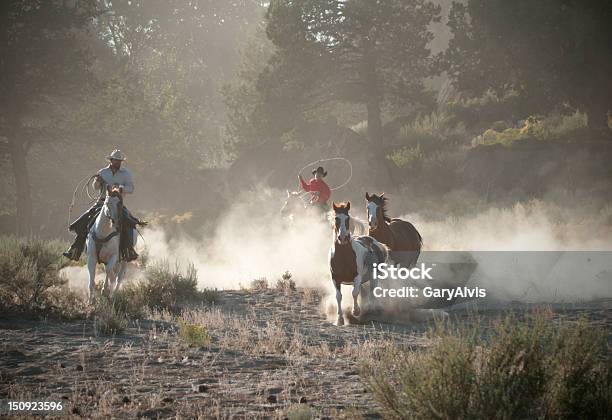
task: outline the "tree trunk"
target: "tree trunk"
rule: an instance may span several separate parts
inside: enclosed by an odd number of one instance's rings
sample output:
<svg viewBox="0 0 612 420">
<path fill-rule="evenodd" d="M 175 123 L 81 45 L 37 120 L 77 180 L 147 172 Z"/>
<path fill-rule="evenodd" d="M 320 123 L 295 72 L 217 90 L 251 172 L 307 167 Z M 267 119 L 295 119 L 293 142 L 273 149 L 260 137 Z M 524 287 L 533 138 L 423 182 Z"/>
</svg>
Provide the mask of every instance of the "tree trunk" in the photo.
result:
<svg viewBox="0 0 612 420">
<path fill-rule="evenodd" d="M 30 236 L 32 228 L 32 206 L 30 182 L 26 161 L 26 151 L 23 144 L 12 135 L 9 139 L 9 147 L 16 190 L 16 207 L 17 211 L 16 216 L 17 223 L 16 230 L 18 235 Z"/>
<path fill-rule="evenodd" d="M 608 122 L 608 110 L 606 106 L 600 105 L 592 105 L 586 108 L 587 120 L 587 126 L 594 134 L 603 136 L 607 137 L 612 134 L 609 127 Z"/>
<path fill-rule="evenodd" d="M 366 94 L 366 104 L 368 123 L 367 131 L 370 153 L 372 159 L 376 164 L 376 174 L 375 179 L 378 188 L 388 188 L 396 185 L 389 166 L 390 162 L 387 158 L 385 153 L 383 137 L 384 137 L 383 130 L 381 112 L 381 96 L 376 77 L 376 61 L 372 54 L 366 54 L 364 58 L 364 69 L 363 76 L 365 84 Z"/>
<path fill-rule="evenodd" d="M 368 125 L 367 128 L 368 137 L 370 144 L 371 148 L 382 149 L 383 147 L 383 135 L 381 115 L 380 105 L 378 99 L 369 99 L 366 106 L 367 108 Z"/>
</svg>

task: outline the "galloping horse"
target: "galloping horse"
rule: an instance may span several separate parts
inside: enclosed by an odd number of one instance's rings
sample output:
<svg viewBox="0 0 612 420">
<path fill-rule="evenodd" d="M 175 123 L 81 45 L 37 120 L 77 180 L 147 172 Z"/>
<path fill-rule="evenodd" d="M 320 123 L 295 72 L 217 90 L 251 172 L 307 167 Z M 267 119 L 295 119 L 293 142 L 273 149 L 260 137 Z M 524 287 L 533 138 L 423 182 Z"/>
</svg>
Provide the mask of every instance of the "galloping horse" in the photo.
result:
<svg viewBox="0 0 612 420">
<path fill-rule="evenodd" d="M 297 217 L 303 217 L 308 214 L 320 213 L 319 208 L 315 208 L 306 204 L 302 198 L 302 194 L 299 192 L 291 192 L 287 189 L 287 197 L 285 202 L 280 211 L 281 216 L 292 221 Z M 365 235 L 367 231 L 365 222 L 357 218 L 351 217 L 349 224 L 349 230 L 352 235 Z M 325 218 L 330 221 L 333 219 L 333 211 L 325 213 Z"/>
<path fill-rule="evenodd" d="M 89 231 L 87 238 L 87 263 L 89 274 L 89 301 L 92 302 L 95 291 L 95 273 L 97 263 L 104 263 L 106 274 L 103 291 L 110 294 L 118 289 L 123 277 L 127 263 L 119 259 L 121 223 L 123 215 L 123 202 L 120 188 L 107 187 L 107 194 L 101 210 Z M 136 235 L 134 235 L 134 246 L 136 242 Z"/>
<path fill-rule="evenodd" d="M 338 317 L 337 324 L 344 325 L 344 319 L 341 304 L 342 297 L 341 290 L 341 284 L 353 284 L 353 307 L 352 314 L 359 317 L 360 311 L 358 300 L 361 285 L 370 281 L 372 264 L 386 262 L 388 257 L 387 247 L 370 236 L 352 237 L 349 230 L 350 218 L 349 214 L 350 202 L 345 204 L 339 204 L 333 203 L 334 219 L 334 233 L 333 242 L 329 254 L 329 260 L 331 275 L 336 290 L 337 308 Z"/>
<path fill-rule="evenodd" d="M 387 198 L 383 194 L 377 195 L 366 192 L 365 196 L 366 198 L 369 228 L 368 235 L 387 245 L 392 252 L 402 252 L 407 253 L 407 257 L 405 261 L 400 261 L 410 266 L 415 265 L 418 258 L 423 244 L 422 237 L 412 223 L 401 219 L 395 218 L 392 219 L 387 216 L 385 207 Z"/>
</svg>

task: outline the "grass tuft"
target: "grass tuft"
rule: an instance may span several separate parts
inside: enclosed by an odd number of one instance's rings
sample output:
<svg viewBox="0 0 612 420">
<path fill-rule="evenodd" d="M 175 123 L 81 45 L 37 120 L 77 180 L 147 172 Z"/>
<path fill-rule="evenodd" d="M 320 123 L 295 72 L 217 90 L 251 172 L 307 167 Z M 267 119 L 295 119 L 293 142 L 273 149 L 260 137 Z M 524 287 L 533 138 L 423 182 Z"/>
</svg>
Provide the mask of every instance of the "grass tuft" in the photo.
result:
<svg viewBox="0 0 612 420">
<path fill-rule="evenodd" d="M 100 296 L 95 303 L 94 320 L 94 329 L 97 335 L 117 335 L 123 333 L 128 325 L 128 318 L 125 312 L 118 308 L 114 303 L 114 302 L 103 296 Z"/>
<path fill-rule="evenodd" d="M 284 293 L 285 294 L 290 294 L 296 290 L 296 282 L 292 279 L 292 275 L 289 271 L 285 271 L 281 277 L 281 278 L 276 281 L 275 289 Z"/>
<path fill-rule="evenodd" d="M 187 322 L 184 320 L 179 320 L 179 335 L 185 343 L 191 346 L 203 347 L 209 345 L 211 340 L 208 331 L 205 327 L 200 325 Z"/>
</svg>

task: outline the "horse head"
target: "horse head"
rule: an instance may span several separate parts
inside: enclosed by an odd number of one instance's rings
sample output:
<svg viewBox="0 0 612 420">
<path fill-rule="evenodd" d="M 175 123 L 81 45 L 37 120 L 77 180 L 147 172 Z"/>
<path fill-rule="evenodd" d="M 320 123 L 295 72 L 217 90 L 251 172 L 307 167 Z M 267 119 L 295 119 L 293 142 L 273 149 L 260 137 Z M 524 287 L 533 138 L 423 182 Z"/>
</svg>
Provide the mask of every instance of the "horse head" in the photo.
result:
<svg viewBox="0 0 612 420">
<path fill-rule="evenodd" d="M 383 223 L 387 218 L 385 211 L 386 198 L 382 192 L 380 195 L 374 194 L 370 195 L 367 191 L 365 194 L 367 210 L 368 222 L 369 226 L 372 230 L 376 229 L 379 223 Z"/>
<path fill-rule="evenodd" d="M 301 192 L 292 192 L 287 189 L 287 196 L 285 202 L 282 207 L 280 211 L 281 216 L 284 217 L 291 215 L 295 210 L 299 209 L 303 210 L 305 208 L 305 204 L 301 197 Z"/>
<path fill-rule="evenodd" d="M 115 187 L 107 186 L 107 192 L 105 200 L 103 205 L 102 210 L 103 215 L 110 219 L 114 226 L 119 226 L 121 217 L 123 213 L 123 209 L 122 190 L 120 187 Z"/>
<path fill-rule="evenodd" d="M 350 228 L 349 230 L 350 217 L 349 213 L 350 207 L 350 201 L 344 203 L 337 203 L 333 202 L 334 219 L 334 223 L 335 239 L 338 243 L 342 244 L 346 244 L 350 242 Z"/>
</svg>

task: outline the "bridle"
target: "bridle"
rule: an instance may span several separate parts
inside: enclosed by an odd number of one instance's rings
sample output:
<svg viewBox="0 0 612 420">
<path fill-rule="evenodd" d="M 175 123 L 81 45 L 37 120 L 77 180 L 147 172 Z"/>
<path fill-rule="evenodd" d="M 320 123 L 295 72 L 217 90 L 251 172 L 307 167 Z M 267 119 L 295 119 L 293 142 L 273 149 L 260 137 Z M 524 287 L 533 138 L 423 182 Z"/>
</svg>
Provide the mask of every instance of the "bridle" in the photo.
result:
<svg viewBox="0 0 612 420">
<path fill-rule="evenodd" d="M 97 244 L 100 243 L 102 244 L 107 242 L 111 239 L 119 234 L 121 229 L 122 210 L 123 204 L 120 196 L 116 208 L 116 215 L 117 221 L 112 215 L 112 211 L 110 215 L 106 214 L 104 215 L 111 220 L 114 229 L 110 234 L 103 238 L 99 238 L 97 237 L 94 229 L 92 229 L 91 233 L 94 240 Z M 110 209 L 108 205 L 108 201 L 104 202 L 101 212 L 104 212 L 104 208 Z"/>
</svg>

